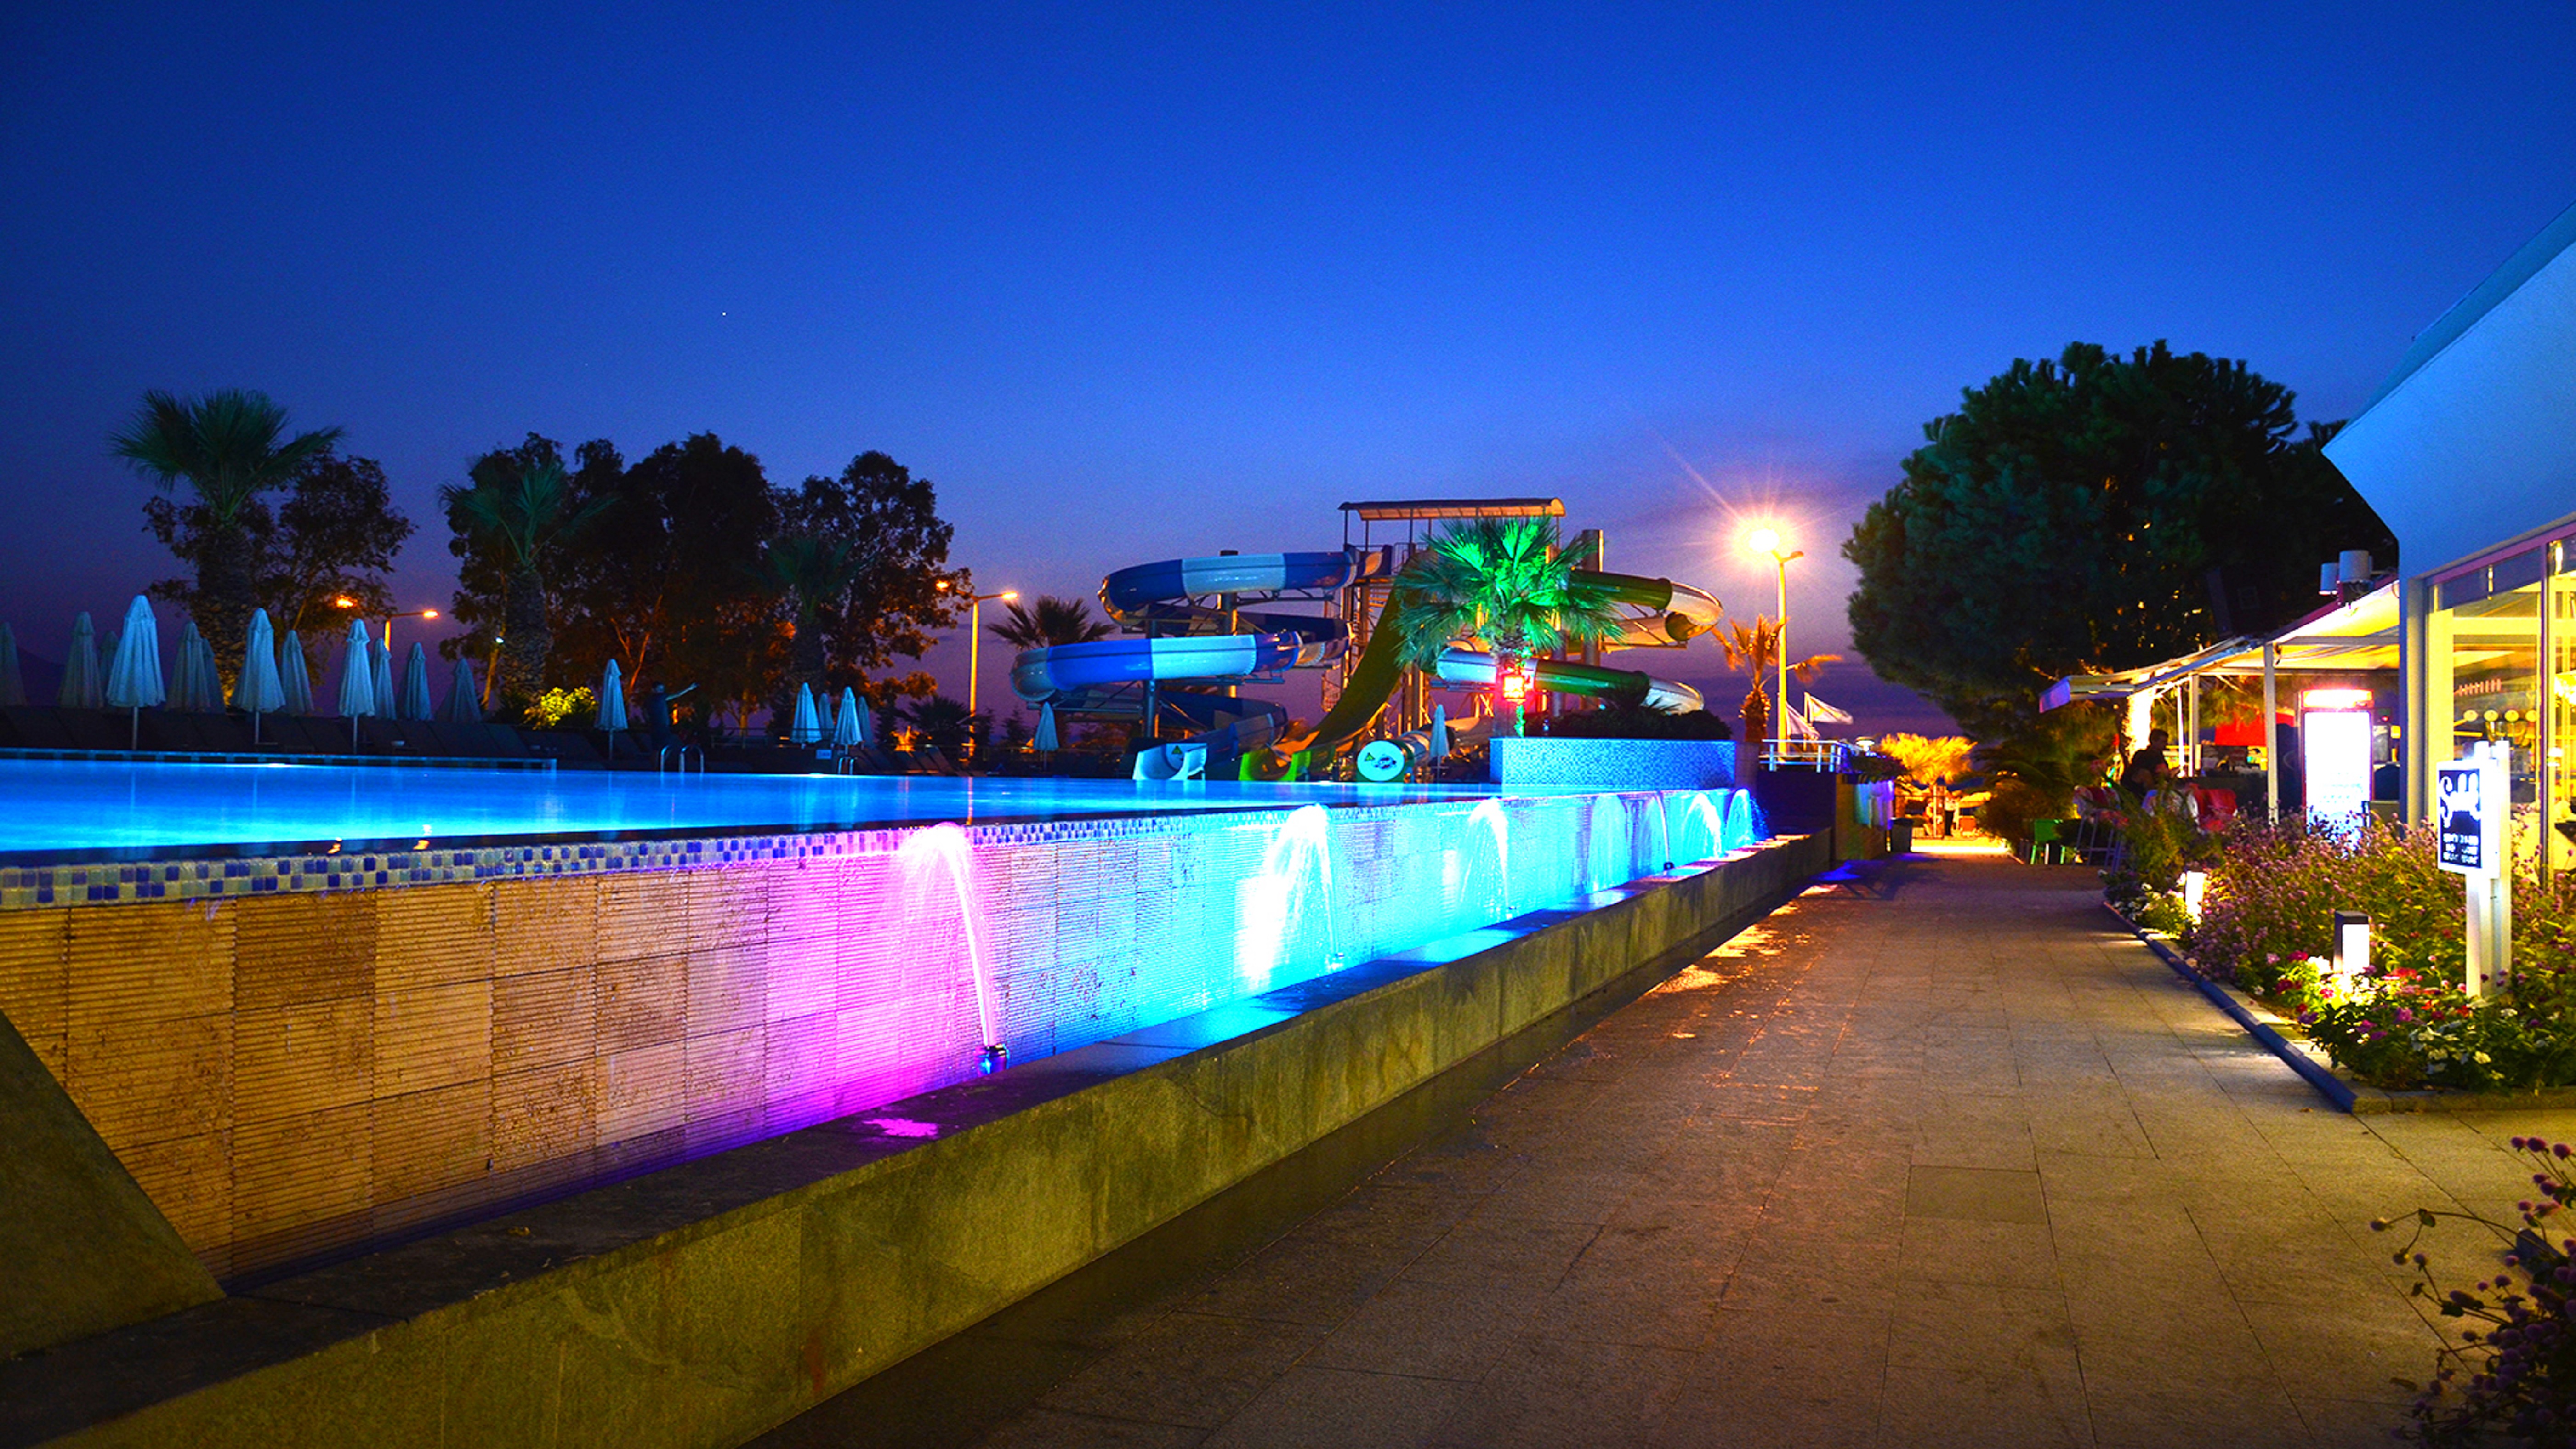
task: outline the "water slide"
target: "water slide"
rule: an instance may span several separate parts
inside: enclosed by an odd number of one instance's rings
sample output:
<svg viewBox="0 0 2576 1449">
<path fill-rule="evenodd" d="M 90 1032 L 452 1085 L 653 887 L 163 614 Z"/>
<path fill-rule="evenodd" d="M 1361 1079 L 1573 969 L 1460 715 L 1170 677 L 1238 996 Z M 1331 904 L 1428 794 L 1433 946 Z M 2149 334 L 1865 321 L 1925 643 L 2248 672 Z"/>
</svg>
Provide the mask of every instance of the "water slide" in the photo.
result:
<svg viewBox="0 0 2576 1449">
<path fill-rule="evenodd" d="M 1330 756 L 1369 729 L 1405 671 L 1394 630 L 1374 630 L 1335 703 L 1310 734 L 1281 743 L 1286 713 L 1277 705 L 1226 695 L 1221 686 L 1289 668 L 1320 667 L 1343 658 L 1348 632 L 1337 618 L 1269 607 L 1288 600 L 1329 602 L 1354 582 L 1391 576 L 1392 550 L 1210 555 L 1118 569 L 1104 580 L 1099 598 L 1113 620 L 1153 635 L 1025 650 L 1013 662 L 1011 685 L 1023 702 L 1078 713 L 1101 708 L 1141 683 L 1156 686 L 1159 707 L 1178 710 L 1244 757 L 1277 743 L 1298 758 L 1275 762 L 1283 770 Z M 1667 580 L 1601 573 L 1583 577 L 1609 585 L 1629 619 L 1611 646 L 1679 643 L 1715 625 L 1721 609 L 1714 597 Z M 1591 697 L 1634 694 L 1659 707 L 1687 712 L 1704 707 L 1697 690 L 1638 672 L 1542 659 L 1534 666 L 1539 689 Z M 1435 670 L 1444 684 L 1491 685 L 1495 663 L 1487 653 L 1452 648 Z"/>
</svg>

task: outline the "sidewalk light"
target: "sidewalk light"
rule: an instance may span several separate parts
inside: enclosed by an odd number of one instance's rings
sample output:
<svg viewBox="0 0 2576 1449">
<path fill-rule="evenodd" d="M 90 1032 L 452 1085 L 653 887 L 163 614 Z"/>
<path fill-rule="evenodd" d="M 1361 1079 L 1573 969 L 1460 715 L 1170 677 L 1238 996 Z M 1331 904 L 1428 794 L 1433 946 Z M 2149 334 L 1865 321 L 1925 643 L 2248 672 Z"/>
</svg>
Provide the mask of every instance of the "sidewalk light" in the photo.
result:
<svg viewBox="0 0 2576 1449">
<path fill-rule="evenodd" d="M 2181 877 L 2183 907 L 2186 918 L 2196 926 L 2202 919 L 2207 876 L 2205 871 L 2195 869 L 2184 872 Z"/>
<path fill-rule="evenodd" d="M 2338 911 L 2333 914 L 2333 970 L 2338 986 L 2348 995 L 2355 983 L 2369 968 L 2370 918 L 2364 913 Z"/>
</svg>

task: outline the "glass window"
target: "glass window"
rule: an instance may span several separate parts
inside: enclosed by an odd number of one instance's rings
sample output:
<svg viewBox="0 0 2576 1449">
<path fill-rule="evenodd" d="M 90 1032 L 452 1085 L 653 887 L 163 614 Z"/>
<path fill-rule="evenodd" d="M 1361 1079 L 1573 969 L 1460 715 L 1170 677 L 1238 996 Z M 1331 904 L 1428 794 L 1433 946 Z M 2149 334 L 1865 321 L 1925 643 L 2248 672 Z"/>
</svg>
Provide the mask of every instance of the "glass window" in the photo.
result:
<svg viewBox="0 0 2576 1449">
<path fill-rule="evenodd" d="M 2435 759 L 2461 758 L 2478 742 L 2496 742 L 2510 747 L 2512 798 L 2516 807 L 2515 852 L 2525 858 L 2539 847 L 2537 754 L 2540 730 L 2539 664 L 2541 581 L 2533 569 L 2529 581 L 2442 609 L 2437 616 L 2438 632 L 2447 634 L 2448 691 L 2450 706 L 2450 748 L 2437 751 Z M 2458 596 L 2447 582 L 2442 591 L 2445 606 Z M 2509 577 L 2525 573 L 2522 558 L 2515 559 Z"/>
<path fill-rule="evenodd" d="M 2563 542 L 2551 546 L 2555 565 L 2545 582 L 2550 622 L 2550 664 L 2546 708 L 2550 713 L 2547 771 L 2547 808 L 2552 827 L 2543 835 L 2553 869 L 2576 868 L 2576 807 L 2576 768 L 2571 768 L 2570 747 L 2576 744 L 2576 571 L 2576 547 Z"/>
</svg>

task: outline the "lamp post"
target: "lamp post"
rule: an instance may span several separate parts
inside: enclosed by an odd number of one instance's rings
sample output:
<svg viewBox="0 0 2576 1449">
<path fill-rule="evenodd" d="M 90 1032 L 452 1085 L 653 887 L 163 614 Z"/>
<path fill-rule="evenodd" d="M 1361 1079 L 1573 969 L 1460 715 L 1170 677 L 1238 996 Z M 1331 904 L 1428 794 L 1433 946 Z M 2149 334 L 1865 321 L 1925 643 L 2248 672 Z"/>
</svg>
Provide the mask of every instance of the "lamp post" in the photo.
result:
<svg viewBox="0 0 2576 1449">
<path fill-rule="evenodd" d="M 1788 674 L 1786 635 L 1786 564 L 1803 556 L 1803 550 L 1782 551 L 1780 534 L 1773 527 L 1761 526 L 1747 534 L 1745 541 L 1748 551 L 1771 558 L 1776 565 L 1778 589 L 1778 626 L 1776 634 L 1778 697 L 1775 709 L 1775 759 L 1786 759 L 1786 698 Z"/>
<path fill-rule="evenodd" d="M 969 759 L 973 759 L 974 739 L 971 723 L 977 712 L 980 671 L 980 606 L 982 602 L 997 600 L 1006 602 L 1016 600 L 1016 590 L 1005 590 L 990 594 L 966 594 L 962 596 L 970 607 L 970 666 L 968 712 L 968 729 L 966 747 Z M 950 581 L 943 579 L 935 585 L 940 592 L 953 592 Z"/>
<path fill-rule="evenodd" d="M 393 613 L 384 616 L 382 636 L 385 648 L 390 652 L 392 624 L 397 618 L 419 618 L 432 621 L 440 616 L 440 611 L 431 608 Z M 358 600 L 343 595 L 334 597 L 332 602 L 335 607 L 355 611 L 361 609 L 362 605 Z"/>
</svg>

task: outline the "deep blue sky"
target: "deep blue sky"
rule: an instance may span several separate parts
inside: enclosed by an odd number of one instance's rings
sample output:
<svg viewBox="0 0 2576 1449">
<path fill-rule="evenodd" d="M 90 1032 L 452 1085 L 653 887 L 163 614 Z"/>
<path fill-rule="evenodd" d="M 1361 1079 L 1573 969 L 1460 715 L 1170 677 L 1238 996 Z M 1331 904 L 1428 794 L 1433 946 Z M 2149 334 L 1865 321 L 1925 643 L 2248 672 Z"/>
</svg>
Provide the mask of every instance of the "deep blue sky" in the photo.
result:
<svg viewBox="0 0 2576 1449">
<path fill-rule="evenodd" d="M 430 495 L 476 451 L 535 429 L 570 442 L 606 435 L 632 455 L 699 429 L 752 449 L 786 482 L 878 447 L 932 478 L 982 585 L 1087 594 L 1104 568 L 1187 552 L 1335 546 L 1345 497 L 1550 492 L 1611 537 L 1612 564 L 1702 582 L 1743 613 L 1769 610 L 1767 576 L 1728 552 L 1731 512 L 1779 506 L 1800 519 L 1795 645 L 1841 645 L 1849 523 L 1962 386 L 2075 339 L 2236 355 L 2299 391 L 2303 417 L 2354 411 L 2418 331 L 2576 195 L 2576 9 L 2568 5 L 2232 4 L 1896 7 L 1263 9 L 560 7 L 9 7 L 0 38 L 0 378 L 19 411 L 0 546 L 0 610 L 33 652 L 56 653 L 74 607 L 107 614 L 168 565 L 137 527 L 146 486 L 103 452 L 142 390 L 258 386 L 387 466 L 423 531 L 404 558 L 404 596 L 444 608 L 452 581 Z M 1848 675 L 1819 690 L 1878 707 L 1878 726 L 1929 722 Z M 1717 659 L 1696 649 L 1665 669 L 1713 680 Z"/>
</svg>

